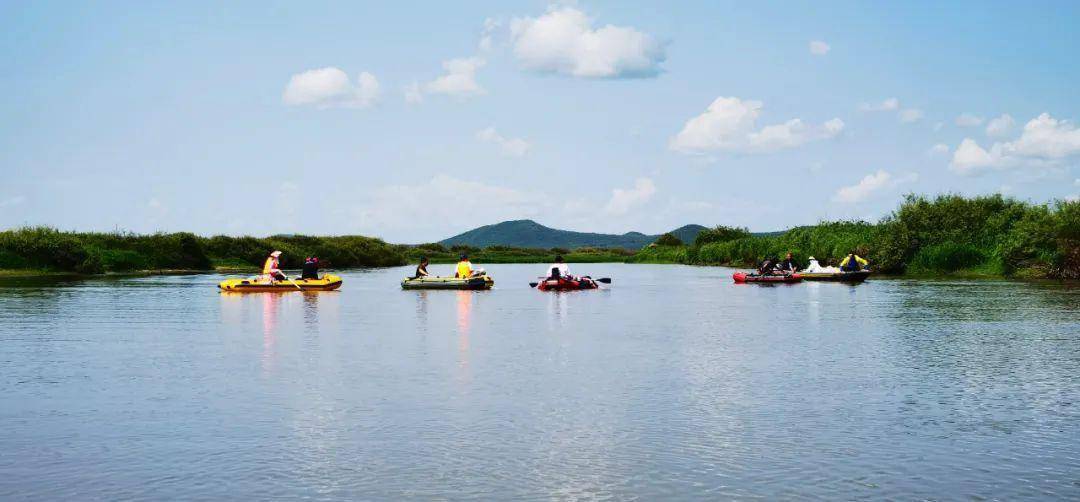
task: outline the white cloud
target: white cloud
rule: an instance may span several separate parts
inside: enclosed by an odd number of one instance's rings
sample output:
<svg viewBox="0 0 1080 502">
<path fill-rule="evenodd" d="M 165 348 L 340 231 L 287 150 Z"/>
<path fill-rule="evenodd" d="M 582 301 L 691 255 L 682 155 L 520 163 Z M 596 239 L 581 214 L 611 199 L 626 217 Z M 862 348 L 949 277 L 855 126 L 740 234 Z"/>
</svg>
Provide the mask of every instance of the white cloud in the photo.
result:
<svg viewBox="0 0 1080 502">
<path fill-rule="evenodd" d="M 483 29 L 478 46 L 479 51 L 484 52 L 488 52 L 492 50 L 494 46 L 494 35 L 496 31 L 502 24 L 499 20 L 492 18 L 487 18 L 484 22 Z"/>
<path fill-rule="evenodd" d="M 979 117 L 969 113 L 963 113 L 955 119 L 955 125 L 962 127 L 977 127 L 981 125 L 984 121 L 983 117 Z"/>
<path fill-rule="evenodd" d="M 895 111 L 899 109 L 900 105 L 898 98 L 892 97 L 893 98 L 888 98 L 878 103 L 864 103 L 860 105 L 859 109 L 864 112 Z"/>
<path fill-rule="evenodd" d="M 507 138 L 498 133 L 494 127 L 489 127 L 480 131 L 476 135 L 477 139 L 484 142 L 495 144 L 499 146 L 503 154 L 512 157 L 521 157 L 525 155 L 531 147 L 530 143 L 520 138 Z"/>
<path fill-rule="evenodd" d="M 1018 155 L 1048 159 L 1062 159 L 1073 155 L 1080 154 L 1080 132 L 1072 122 L 1064 120 L 1055 119 L 1046 112 L 1025 124 L 1021 137 L 1014 142 L 1009 144 L 1011 149 Z"/>
<path fill-rule="evenodd" d="M 1065 159 L 1080 155 L 1080 131 L 1072 122 L 1055 119 L 1046 112 L 1026 123 L 1019 138 L 1010 142 L 995 142 L 986 150 L 971 138 L 965 138 L 955 152 L 950 167 L 954 172 L 965 175 L 980 174 L 989 170 L 1023 167 L 1056 167 Z"/>
<path fill-rule="evenodd" d="M 965 138 L 954 152 L 950 167 L 955 172 L 964 175 L 978 174 L 987 169 L 997 169 L 1005 167 L 1006 161 L 1002 153 L 1001 143 L 996 144 L 988 151 L 979 146 L 976 141 L 970 138 Z"/>
<path fill-rule="evenodd" d="M 831 49 L 830 45 L 823 41 L 818 40 L 814 40 L 809 42 L 809 52 L 814 55 L 822 56 L 826 55 Z"/>
<path fill-rule="evenodd" d="M 993 137 L 1004 137 L 1009 133 L 1015 124 L 1014 119 L 1008 114 L 1004 114 L 999 117 L 991 119 L 988 123 L 986 129 L 986 135 Z"/>
<path fill-rule="evenodd" d="M 380 93 L 380 86 L 375 76 L 366 72 L 359 73 L 355 84 L 351 82 L 345 72 L 334 66 L 306 71 L 292 76 L 283 93 L 283 103 L 294 106 L 311 105 L 320 109 L 333 108 L 365 108 L 377 101 Z"/>
<path fill-rule="evenodd" d="M 652 198 L 656 191 L 655 185 L 651 179 L 647 178 L 638 178 L 635 182 L 635 187 L 627 189 L 618 188 L 612 189 L 612 195 L 604 209 L 605 213 L 612 216 L 621 216 L 626 214 L 631 210 L 646 203 Z"/>
<path fill-rule="evenodd" d="M 906 109 L 899 112 L 898 115 L 899 120 L 903 123 L 913 123 L 918 121 L 922 119 L 924 115 L 923 111 L 919 109 Z"/>
<path fill-rule="evenodd" d="M 844 203 L 857 203 L 865 200 L 875 193 L 885 189 L 892 188 L 902 184 L 909 183 L 917 180 L 918 176 L 914 173 L 910 173 L 897 177 L 884 170 L 878 170 L 877 172 L 866 176 L 855 185 L 843 187 L 838 190 L 833 197 L 833 201 Z"/>
<path fill-rule="evenodd" d="M 479 85 L 476 80 L 476 72 L 487 63 L 482 59 L 475 57 L 453 59 L 443 62 L 443 68 L 447 72 L 424 85 L 423 90 L 430 94 L 441 94 L 456 97 L 461 99 L 486 94 L 486 90 Z"/>
<path fill-rule="evenodd" d="M 0 208 L 11 207 L 18 206 L 26 202 L 26 197 L 21 195 L 17 195 L 6 199 L 0 200 Z"/>
<path fill-rule="evenodd" d="M 743 153 L 765 153 L 799 146 L 810 141 L 836 137 L 844 128 L 844 122 L 837 117 L 818 126 L 805 124 L 801 119 L 795 118 L 780 124 L 765 126 L 757 131 L 757 121 L 763 105 L 760 101 L 744 100 L 734 97 L 719 97 L 700 115 L 688 120 L 681 131 L 669 141 L 669 148 L 684 153 L 701 153 L 716 150 Z"/>
<path fill-rule="evenodd" d="M 656 76 L 661 70 L 659 66 L 666 58 L 665 47 L 649 35 L 633 28 L 608 25 L 594 29 L 588 16 L 579 9 L 568 6 L 551 6 L 545 14 L 535 18 L 515 18 L 509 23 L 514 56 L 523 67 L 533 71 L 568 75 L 585 78 L 635 78 Z"/>
<path fill-rule="evenodd" d="M 939 143 L 934 145 L 929 149 L 927 153 L 932 156 L 946 155 L 951 151 L 948 145 L 941 143 Z"/>
</svg>

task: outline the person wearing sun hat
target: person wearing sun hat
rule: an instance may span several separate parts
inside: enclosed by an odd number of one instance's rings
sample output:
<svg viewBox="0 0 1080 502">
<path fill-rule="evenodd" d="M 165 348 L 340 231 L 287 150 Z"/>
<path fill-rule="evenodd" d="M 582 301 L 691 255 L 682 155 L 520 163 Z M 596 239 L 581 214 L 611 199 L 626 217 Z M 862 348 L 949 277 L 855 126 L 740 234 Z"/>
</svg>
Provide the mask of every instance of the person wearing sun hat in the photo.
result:
<svg viewBox="0 0 1080 502">
<path fill-rule="evenodd" d="M 280 269 L 279 258 L 282 254 L 281 251 L 275 250 L 269 255 L 264 264 L 262 275 L 268 279 L 272 283 L 279 279 L 285 279 L 285 275 Z"/>
</svg>

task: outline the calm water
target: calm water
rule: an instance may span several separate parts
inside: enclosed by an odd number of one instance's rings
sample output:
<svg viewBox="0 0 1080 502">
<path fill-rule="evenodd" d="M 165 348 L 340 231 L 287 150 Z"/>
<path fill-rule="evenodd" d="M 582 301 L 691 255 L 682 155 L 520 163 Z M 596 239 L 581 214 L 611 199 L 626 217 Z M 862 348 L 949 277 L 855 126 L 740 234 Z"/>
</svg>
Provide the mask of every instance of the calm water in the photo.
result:
<svg viewBox="0 0 1080 502">
<path fill-rule="evenodd" d="M 217 275 L 115 279 L 0 287 L 0 499 L 133 498 L 487 499 L 854 498 L 1080 498 L 1080 288 L 1015 282 L 875 280 L 856 286 L 822 283 L 783 286 L 733 285 L 729 269 L 603 264 L 571 268 L 616 279 L 609 290 L 555 294 L 528 289 L 540 266 L 488 265 L 497 282 L 493 292 L 400 291 L 403 269 L 346 272 L 341 292 L 231 295 L 216 292 Z"/>
</svg>

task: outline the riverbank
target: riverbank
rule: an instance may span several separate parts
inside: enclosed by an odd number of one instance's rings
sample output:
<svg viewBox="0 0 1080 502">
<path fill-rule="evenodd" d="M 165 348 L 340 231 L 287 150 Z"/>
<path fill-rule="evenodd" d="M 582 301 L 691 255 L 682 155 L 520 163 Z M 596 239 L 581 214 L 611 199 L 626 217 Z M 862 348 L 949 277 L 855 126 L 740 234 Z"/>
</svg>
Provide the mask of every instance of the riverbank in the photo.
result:
<svg viewBox="0 0 1080 502">
<path fill-rule="evenodd" d="M 782 256 L 789 251 L 803 264 L 812 255 L 824 264 L 838 262 L 852 250 L 869 259 L 873 269 L 881 273 L 917 277 L 950 276 L 1080 280 L 1080 201 L 1063 201 L 1039 205 L 995 195 L 971 198 L 949 195 L 932 199 L 911 195 L 896 210 L 878 222 L 837 221 L 799 227 L 778 234 L 752 235 L 747 229 L 720 226 L 700 232 L 693 243 L 683 243 L 669 233 L 639 251 L 603 248 L 541 249 L 492 246 L 481 248 L 435 244 L 399 245 L 364 236 L 338 236 L 204 237 L 189 233 L 152 234 L 63 232 L 45 227 L 25 228 L 0 232 L 0 275 L 139 273 L 143 274 L 218 271 L 237 273 L 257 273 L 270 250 L 283 250 L 282 267 L 298 270 L 305 256 L 319 256 L 325 267 L 339 268 L 396 266 L 418 262 L 422 255 L 437 264 L 455 263 L 461 254 L 468 254 L 474 263 L 547 263 L 560 254 L 570 263 L 646 263 L 752 267 L 766 256 Z"/>
<path fill-rule="evenodd" d="M 328 265 L 342 268 L 403 265 L 405 259 L 399 248 L 374 238 L 358 236 L 313 237 L 307 236 L 275 236 L 263 238 L 222 236 L 204 237 L 189 233 L 176 233 L 144 235 L 125 233 L 88 233 L 66 232 L 44 227 L 32 227 L 0 232 L 0 268 L 6 274 L 29 274 L 68 273 L 91 275 L 110 273 L 167 273 L 259 270 L 269 251 L 275 249 L 283 251 L 282 264 L 283 268 L 300 268 L 305 256 L 320 256 Z"/>
<path fill-rule="evenodd" d="M 1033 204 L 996 195 L 970 198 L 952 195 L 929 198 L 911 195 L 907 197 L 900 207 L 877 223 L 861 221 L 838 221 L 794 228 L 778 235 L 756 236 L 741 228 L 719 227 L 702 232 L 693 243 L 668 246 L 653 245 L 636 254 L 631 261 L 639 263 L 673 263 L 751 267 L 767 256 L 783 257 L 789 251 L 803 264 L 812 255 L 824 264 L 837 263 L 852 250 L 869 259 L 874 270 L 887 274 L 920 277 L 956 276 L 973 277 L 1007 277 L 1031 279 L 1080 279 L 1080 201 L 1058 201 L 1052 204 Z"/>
</svg>

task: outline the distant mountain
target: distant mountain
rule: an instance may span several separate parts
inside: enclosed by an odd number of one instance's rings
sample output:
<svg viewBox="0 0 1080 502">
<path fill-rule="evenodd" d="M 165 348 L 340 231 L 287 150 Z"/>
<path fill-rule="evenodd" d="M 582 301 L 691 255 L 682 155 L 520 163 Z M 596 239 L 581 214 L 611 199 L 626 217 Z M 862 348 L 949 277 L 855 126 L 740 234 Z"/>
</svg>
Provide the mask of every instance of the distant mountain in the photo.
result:
<svg viewBox="0 0 1080 502">
<path fill-rule="evenodd" d="M 629 232 L 621 235 L 579 232 L 553 229 L 530 220 L 515 220 L 480 227 L 441 241 L 445 246 L 464 245 L 476 247 L 486 247 L 496 245 L 535 248 L 564 248 L 571 249 L 585 247 L 639 249 L 655 241 L 660 235 L 648 235 L 638 232 Z M 686 225 L 670 232 L 686 243 L 692 242 L 698 233 L 707 227 L 699 225 Z"/>
</svg>

